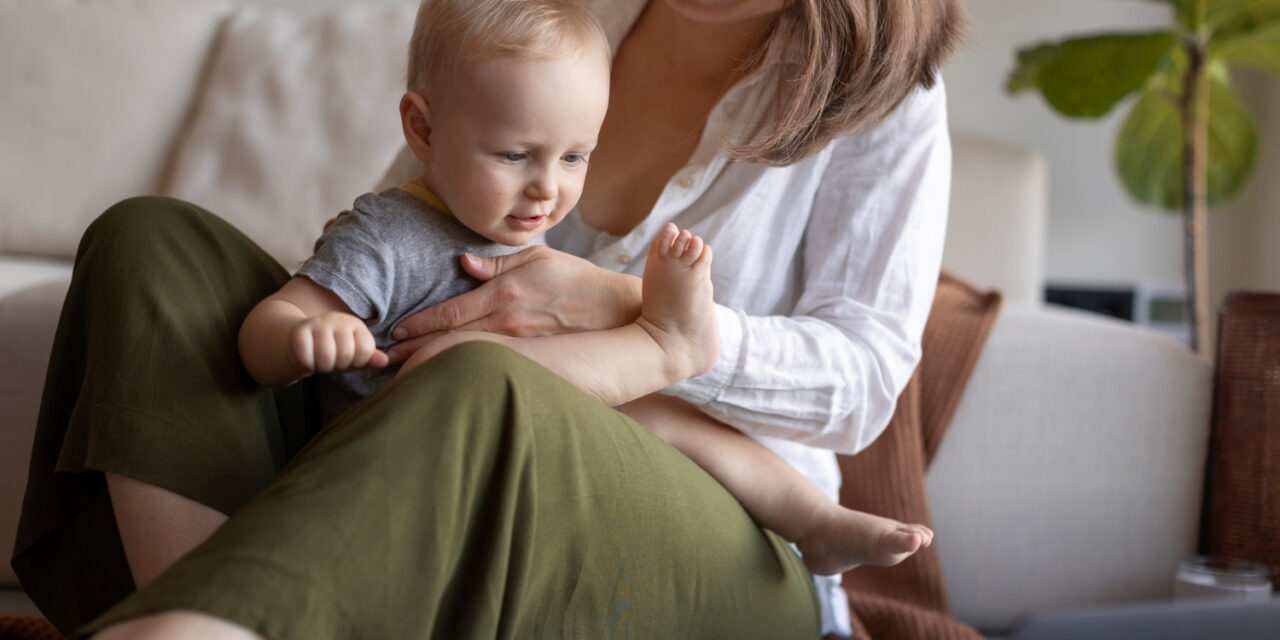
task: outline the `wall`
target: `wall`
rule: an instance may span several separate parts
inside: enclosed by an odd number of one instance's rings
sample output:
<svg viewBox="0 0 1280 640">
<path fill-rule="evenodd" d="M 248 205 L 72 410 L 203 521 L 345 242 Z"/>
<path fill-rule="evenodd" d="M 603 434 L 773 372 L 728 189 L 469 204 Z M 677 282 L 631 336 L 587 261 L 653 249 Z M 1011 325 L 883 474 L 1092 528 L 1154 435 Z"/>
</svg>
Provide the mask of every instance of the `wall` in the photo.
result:
<svg viewBox="0 0 1280 640">
<path fill-rule="evenodd" d="M 1210 216 L 1211 287 L 1218 301 L 1227 290 L 1244 289 L 1280 291 L 1280 220 L 1276 205 L 1280 198 L 1280 138 L 1280 79 L 1260 72 L 1242 72 L 1235 75 L 1237 83 L 1244 88 L 1243 97 L 1253 113 L 1260 132 L 1258 160 L 1254 175 L 1237 201 Z"/>
<path fill-rule="evenodd" d="M 1007 96 L 1002 87 L 1018 47 L 1045 40 L 1057 41 L 1071 35 L 1104 31 L 1126 32 L 1165 27 L 1171 19 L 1168 4 L 1133 0 L 966 0 L 971 25 L 966 45 L 945 67 L 952 128 L 981 131 L 1035 147 L 1047 157 L 1051 185 L 1046 274 L 1048 281 L 1072 284 L 1182 286 L 1182 246 L 1180 217 L 1140 206 L 1129 199 L 1114 172 L 1112 157 L 1115 136 L 1130 103 L 1123 103 L 1101 120 L 1069 120 L 1058 115 L 1035 93 Z M 1280 253 L 1271 248 L 1280 238 L 1280 218 L 1272 213 L 1280 191 L 1280 166 L 1280 82 L 1258 73 L 1241 73 L 1235 79 L 1258 122 L 1261 136 L 1258 170 L 1236 204 L 1210 215 L 1211 303 L 1215 308 L 1224 291 L 1243 287 L 1280 289 Z"/>
<path fill-rule="evenodd" d="M 1138 31 L 1168 22 L 1168 6 L 1150 2 L 1101 0 L 967 0 L 971 24 L 966 45 L 944 69 L 950 100 L 950 117 L 953 128 L 980 131 L 1032 146 L 1045 154 L 1049 166 L 1050 198 L 1046 275 L 1049 280 L 1066 283 L 1176 285 L 1181 281 L 1180 226 L 1175 216 L 1137 206 L 1125 195 L 1112 167 L 1113 140 L 1125 114 L 1125 103 L 1100 120 L 1070 120 L 1056 114 L 1037 93 L 1008 96 L 1002 88 L 1018 47 L 1046 40 L 1060 40 L 1068 35 L 1101 31 Z"/>
<path fill-rule="evenodd" d="M 417 4 L 417 0 L 237 0 L 240 4 L 251 5 L 258 5 L 287 8 L 291 10 L 318 11 L 327 8 L 355 2 L 390 5 L 401 4 Z"/>
</svg>

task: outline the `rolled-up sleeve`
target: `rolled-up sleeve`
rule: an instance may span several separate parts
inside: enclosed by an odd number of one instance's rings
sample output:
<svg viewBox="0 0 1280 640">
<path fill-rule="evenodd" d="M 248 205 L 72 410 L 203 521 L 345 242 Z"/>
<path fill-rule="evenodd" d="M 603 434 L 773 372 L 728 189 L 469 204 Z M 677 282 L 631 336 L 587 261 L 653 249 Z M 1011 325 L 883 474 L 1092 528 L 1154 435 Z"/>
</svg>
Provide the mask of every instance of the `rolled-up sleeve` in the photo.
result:
<svg viewBox="0 0 1280 640">
<path fill-rule="evenodd" d="M 717 309 L 722 344 L 720 361 L 711 372 L 670 387 L 666 392 L 697 404 L 707 413 L 751 434 L 781 438 L 844 453 L 854 453 L 868 446 L 886 427 L 899 397 L 920 359 L 920 339 L 931 307 L 941 261 L 950 188 L 950 148 L 943 91 L 941 87 L 916 92 L 882 123 L 867 132 L 852 134 L 835 142 L 815 189 L 798 250 L 799 265 L 789 314 L 761 316 L 722 306 Z M 744 260 L 741 269 L 752 269 L 751 262 Z"/>
</svg>

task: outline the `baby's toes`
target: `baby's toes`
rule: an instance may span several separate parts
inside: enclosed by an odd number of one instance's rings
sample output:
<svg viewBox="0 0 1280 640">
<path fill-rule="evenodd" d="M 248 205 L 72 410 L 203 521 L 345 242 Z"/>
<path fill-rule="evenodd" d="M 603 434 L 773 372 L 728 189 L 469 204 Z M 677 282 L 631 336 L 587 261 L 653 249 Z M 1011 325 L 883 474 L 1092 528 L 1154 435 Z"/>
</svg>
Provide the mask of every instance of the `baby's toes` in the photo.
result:
<svg viewBox="0 0 1280 640">
<path fill-rule="evenodd" d="M 681 263 L 685 266 L 690 266 L 702 255 L 704 247 L 704 241 L 698 236 L 692 236 L 684 251 L 680 256 Z"/>
<path fill-rule="evenodd" d="M 667 223 L 653 242 L 651 246 L 651 252 L 656 256 L 663 257 L 667 257 L 671 255 L 673 245 L 679 233 L 677 227 L 672 223 Z"/>
<path fill-rule="evenodd" d="M 923 533 L 912 527 L 902 527 L 891 533 L 888 537 L 889 546 L 891 551 L 896 554 L 907 553 L 913 553 L 923 547 L 925 542 L 925 537 Z"/>
<path fill-rule="evenodd" d="M 687 250 L 693 236 L 688 230 L 681 230 L 672 245 L 671 256 L 678 259 L 682 257 Z"/>
</svg>

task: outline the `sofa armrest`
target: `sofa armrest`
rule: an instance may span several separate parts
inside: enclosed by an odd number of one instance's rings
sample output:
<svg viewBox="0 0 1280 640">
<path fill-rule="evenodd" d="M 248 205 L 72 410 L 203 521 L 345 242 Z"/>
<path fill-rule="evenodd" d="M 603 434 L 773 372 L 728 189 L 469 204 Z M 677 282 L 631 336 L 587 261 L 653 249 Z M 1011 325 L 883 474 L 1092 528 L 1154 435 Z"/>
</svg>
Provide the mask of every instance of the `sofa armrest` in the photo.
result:
<svg viewBox="0 0 1280 640">
<path fill-rule="evenodd" d="M 1063 308 L 1009 305 L 996 323 L 926 480 L 937 540 L 955 616 L 984 630 L 1005 630 L 1025 612 L 1099 603 L 1169 598 L 1177 562 L 1195 551 L 1211 409 L 1211 369 L 1181 345 L 1127 323 Z"/>
<path fill-rule="evenodd" d="M 26 483 L 32 445 L 42 389 L 54 334 L 68 283 L 66 277 L 58 277 L 55 268 L 46 273 L 37 271 L 43 283 L 35 283 L 18 291 L 0 295 L 0 360 L 4 365 L 0 370 L 0 559 L 0 590 L 17 586 L 17 580 L 7 561 L 13 548 Z"/>
</svg>

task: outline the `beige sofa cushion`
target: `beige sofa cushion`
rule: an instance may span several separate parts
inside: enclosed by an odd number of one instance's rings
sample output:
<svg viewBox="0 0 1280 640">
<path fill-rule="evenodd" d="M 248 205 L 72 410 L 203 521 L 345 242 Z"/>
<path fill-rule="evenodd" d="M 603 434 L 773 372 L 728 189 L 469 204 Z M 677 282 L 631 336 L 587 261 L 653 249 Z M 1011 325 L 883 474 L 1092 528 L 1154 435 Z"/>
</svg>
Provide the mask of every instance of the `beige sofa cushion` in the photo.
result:
<svg viewBox="0 0 1280 640">
<path fill-rule="evenodd" d="M 193 123 L 180 143 L 172 178 L 163 191 L 201 205 L 231 222 L 292 270 L 308 255 L 324 221 L 349 206 L 357 196 L 371 189 L 403 143 L 397 106 L 403 90 L 408 41 L 416 7 L 351 5 L 313 17 L 247 7 L 233 15 L 209 70 L 208 83 L 195 110 Z"/>
<path fill-rule="evenodd" d="M 177 134 L 185 118 L 226 4 L 211 0 L 0 0 L 0 136 L 5 148 L 0 163 L 0 251 L 66 257 L 72 257 L 82 231 L 95 216 L 122 197 L 156 191 Z"/>
<path fill-rule="evenodd" d="M 1185 347 L 1145 329 L 1107 317 L 1058 307 L 1008 304 L 997 321 L 926 480 L 931 510 L 953 615 L 982 629 L 1005 630 L 1026 613 L 1114 602 L 1169 599 L 1178 562 L 1195 553 L 1210 420 L 1213 372 Z"/>
</svg>

